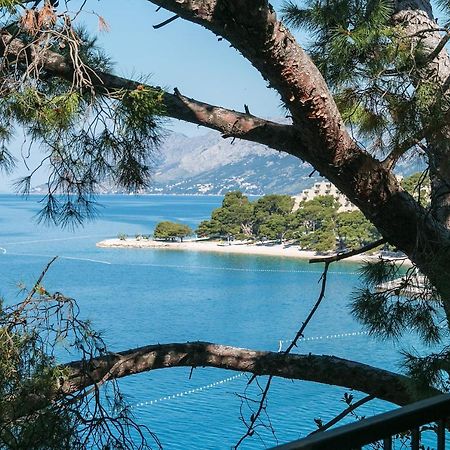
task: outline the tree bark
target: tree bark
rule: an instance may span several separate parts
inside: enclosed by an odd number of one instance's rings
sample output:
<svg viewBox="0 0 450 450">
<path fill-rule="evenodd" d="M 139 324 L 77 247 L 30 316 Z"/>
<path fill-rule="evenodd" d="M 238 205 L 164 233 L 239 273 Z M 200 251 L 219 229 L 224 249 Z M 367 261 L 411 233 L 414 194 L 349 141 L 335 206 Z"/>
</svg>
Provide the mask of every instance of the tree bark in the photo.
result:
<svg viewBox="0 0 450 450">
<path fill-rule="evenodd" d="M 331 95 L 319 71 L 283 24 L 277 20 L 274 10 L 266 0 L 253 1 L 250 8 L 248 0 L 149 0 L 155 4 L 161 6 L 192 22 L 197 23 L 226 39 L 251 62 L 272 87 L 276 89 L 292 115 L 294 128 L 298 131 L 297 149 L 286 151 L 309 162 L 323 175 L 335 184 L 364 214 L 378 229 L 386 240 L 406 253 L 429 278 L 444 299 L 447 319 L 450 323 L 450 279 L 443 268 L 450 266 L 450 234 L 444 223 L 428 213 L 400 188 L 391 171 L 357 145 L 348 133 Z M 447 170 L 441 166 L 444 162 L 435 152 L 440 171 Z M 408 8 L 406 1 L 401 7 Z"/>
<path fill-rule="evenodd" d="M 72 393 L 110 378 L 116 379 L 152 370 L 174 367 L 213 367 L 259 375 L 271 375 L 284 378 L 310 381 L 358 390 L 398 405 L 405 405 L 422 397 L 440 393 L 436 390 L 418 391 L 414 389 L 414 383 L 408 377 L 360 363 L 332 356 L 304 355 L 257 351 L 205 342 L 190 342 L 152 345 L 111 354 L 107 356 L 93 359 L 87 363 L 82 361 L 75 361 L 65 365 L 70 374 L 67 380 L 62 384 L 61 389 L 64 394 Z"/>
<path fill-rule="evenodd" d="M 396 9 L 393 19 L 394 24 L 403 28 L 406 40 L 409 40 L 412 55 L 420 47 L 421 61 L 418 61 L 419 69 L 412 77 L 412 81 L 415 86 L 424 82 L 433 82 L 439 87 L 437 95 L 443 96 L 448 93 L 450 78 L 450 58 L 445 46 L 450 35 L 442 35 L 441 29 L 434 18 L 429 0 L 402 0 L 396 3 Z M 431 187 L 431 210 L 434 215 L 446 228 L 450 228 L 450 128 L 441 126 L 435 131 L 427 134 L 426 139 L 428 146 L 428 156 Z M 423 125 L 425 129 L 435 118 L 426 117 Z"/>
</svg>

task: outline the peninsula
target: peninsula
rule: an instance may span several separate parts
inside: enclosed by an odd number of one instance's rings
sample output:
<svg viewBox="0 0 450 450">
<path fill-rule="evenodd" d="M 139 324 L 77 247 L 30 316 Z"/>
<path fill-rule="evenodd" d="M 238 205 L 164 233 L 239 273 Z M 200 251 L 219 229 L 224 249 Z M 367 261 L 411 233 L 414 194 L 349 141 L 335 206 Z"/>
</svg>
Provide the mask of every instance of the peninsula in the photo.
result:
<svg viewBox="0 0 450 450">
<path fill-rule="evenodd" d="M 230 254 L 256 255 L 263 256 L 304 259 L 308 260 L 316 258 L 323 257 L 323 254 L 319 254 L 315 251 L 303 250 L 297 245 L 287 244 L 257 243 L 235 242 L 229 244 L 225 242 L 217 241 L 191 240 L 180 242 L 171 242 L 155 240 L 130 238 L 122 239 L 117 238 L 104 240 L 97 243 L 97 247 L 106 248 L 137 249 L 166 250 L 225 253 Z M 343 261 L 358 262 L 379 259 L 379 253 L 373 254 L 365 254 L 353 256 L 346 259 Z"/>
</svg>

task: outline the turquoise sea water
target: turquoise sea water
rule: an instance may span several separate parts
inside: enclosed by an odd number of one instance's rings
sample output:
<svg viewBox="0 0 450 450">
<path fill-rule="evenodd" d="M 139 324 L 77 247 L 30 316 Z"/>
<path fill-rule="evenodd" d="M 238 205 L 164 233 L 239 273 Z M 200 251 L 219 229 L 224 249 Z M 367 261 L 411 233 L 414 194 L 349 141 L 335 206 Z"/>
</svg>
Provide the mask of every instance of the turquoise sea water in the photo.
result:
<svg viewBox="0 0 450 450">
<path fill-rule="evenodd" d="M 107 249 L 96 248 L 95 242 L 124 232 L 131 236 L 137 233 L 149 234 L 159 220 L 175 220 L 187 223 L 194 227 L 222 202 L 220 197 L 109 196 L 98 199 L 103 206 L 98 220 L 72 232 L 37 225 L 33 218 L 39 208 L 38 196 L 26 200 L 10 195 L 0 195 L 0 295 L 8 299 L 17 299 L 17 281 L 31 285 L 51 256 L 61 256 L 47 276 L 45 285 L 51 291 L 60 291 L 77 299 L 84 317 L 92 319 L 95 327 L 102 330 L 111 350 L 118 351 L 148 344 L 202 340 L 263 350 L 278 350 L 280 341 L 292 338 L 317 298 L 321 268 L 303 261 L 282 258 L 175 251 Z M 240 418 L 240 401 L 237 395 L 244 392 L 247 378 L 235 372 L 213 369 L 195 369 L 190 380 L 188 368 L 160 370 L 123 379 L 120 384 L 129 401 L 133 405 L 137 421 L 145 424 L 156 433 L 166 449 L 228 449 L 235 443 L 245 430 Z M 342 262 L 331 267 L 326 299 L 304 334 L 307 338 L 296 351 L 303 353 L 331 354 L 395 370 L 400 361 L 395 343 L 377 341 L 364 334 L 348 335 L 362 330 L 349 314 L 347 306 L 351 292 L 358 282 L 357 265 Z M 282 442 L 298 438 L 316 428 L 312 419 L 319 417 L 327 421 L 345 407 L 341 400 L 345 389 L 304 382 L 276 379 L 270 392 L 268 413 L 277 436 Z M 276 444 L 276 439 L 269 430 L 260 429 L 260 437 L 249 438 L 242 448 L 251 449 L 264 448 Z M 390 406 L 385 403 L 376 400 L 361 411 L 368 416 Z M 244 407 L 244 414 L 249 417 L 250 413 Z"/>
</svg>

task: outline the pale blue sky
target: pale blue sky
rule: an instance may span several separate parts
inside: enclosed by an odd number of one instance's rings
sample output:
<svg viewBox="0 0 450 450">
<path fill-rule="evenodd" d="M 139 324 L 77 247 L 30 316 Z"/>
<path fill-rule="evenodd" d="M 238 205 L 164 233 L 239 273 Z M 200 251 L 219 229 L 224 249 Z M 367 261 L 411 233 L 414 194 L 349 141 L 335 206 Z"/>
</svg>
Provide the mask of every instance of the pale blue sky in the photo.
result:
<svg viewBox="0 0 450 450">
<path fill-rule="evenodd" d="M 116 68 L 118 74 L 129 77 L 152 74 L 151 82 L 172 89 L 177 86 L 182 93 L 208 102 L 242 110 L 244 103 L 248 104 L 254 114 L 266 116 L 280 115 L 279 101 L 273 91 L 268 90 L 264 81 L 256 70 L 235 50 L 224 40 L 219 42 L 216 36 L 199 26 L 180 19 L 158 30 L 154 30 L 152 26 L 172 16 L 172 13 L 162 10 L 156 13 L 156 6 L 146 0 L 129 0 L 125 9 L 121 0 L 102 0 L 94 3 L 95 10 L 101 14 L 111 27 L 111 32 L 98 35 L 102 44 L 117 63 Z M 96 19 L 92 17 L 94 23 L 89 28 L 96 27 Z"/>
<path fill-rule="evenodd" d="M 207 102 L 239 110 L 243 110 L 243 103 L 248 104 L 252 113 L 265 117 L 278 117 L 283 115 L 279 99 L 273 90 L 267 89 L 266 84 L 257 71 L 234 49 L 224 40 L 220 41 L 210 32 L 197 25 L 179 19 L 160 29 L 154 30 L 151 25 L 157 24 L 170 17 L 173 13 L 163 10 L 156 12 L 156 6 L 145 0 L 88 0 L 85 10 L 77 20 L 81 23 L 85 23 L 90 32 L 98 35 L 100 44 L 112 58 L 115 63 L 115 70 L 118 75 L 134 78 L 151 76 L 150 83 L 172 90 L 175 86 L 185 95 Z M 12 180 L 26 173 L 25 167 L 21 163 L 17 171 L 10 178 L 0 173 L 0 192 L 10 191 Z M 203 133 L 207 130 L 188 124 L 173 122 L 167 127 L 189 135 Z M 99 32 L 98 19 L 92 12 L 100 14 L 110 26 L 110 32 Z M 10 145 L 19 154 L 20 138 Z M 39 184 L 45 179 L 41 176 L 37 176 L 33 184 Z M 31 160 L 30 165 L 36 164 L 39 154 Z M 276 8 L 282 4 L 281 0 L 273 2 Z M 76 9 L 77 1 L 71 3 L 71 8 Z"/>
</svg>

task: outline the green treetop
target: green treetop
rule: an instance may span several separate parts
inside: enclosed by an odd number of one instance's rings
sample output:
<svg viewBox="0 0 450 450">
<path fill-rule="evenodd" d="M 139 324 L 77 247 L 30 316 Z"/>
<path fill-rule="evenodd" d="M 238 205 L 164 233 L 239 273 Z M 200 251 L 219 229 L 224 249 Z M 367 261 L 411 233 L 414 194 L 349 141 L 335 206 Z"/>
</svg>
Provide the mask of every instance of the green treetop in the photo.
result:
<svg viewBox="0 0 450 450">
<path fill-rule="evenodd" d="M 340 243 L 347 248 L 357 248 L 379 239 L 379 234 L 375 227 L 369 222 L 359 210 L 344 212 L 337 215 L 336 222 L 336 229 Z"/>
<path fill-rule="evenodd" d="M 155 229 L 154 234 L 154 238 L 159 239 L 173 241 L 179 238 L 182 242 L 185 237 L 193 234 L 192 230 L 188 225 L 167 221 L 163 221 L 158 223 Z"/>
<path fill-rule="evenodd" d="M 281 243 L 289 231 L 290 215 L 273 214 L 268 217 L 259 225 L 257 233 L 257 237 L 259 238 L 278 239 Z"/>
<path fill-rule="evenodd" d="M 284 195 L 271 194 L 262 197 L 255 202 L 253 215 L 254 217 L 254 234 L 259 238 L 265 237 L 271 239 L 278 239 L 282 241 L 285 234 L 288 230 L 289 215 L 292 211 L 294 204 L 293 198 L 288 195 Z"/>
<path fill-rule="evenodd" d="M 212 213 L 211 220 L 204 221 L 198 226 L 197 233 L 200 237 L 206 236 L 224 236 L 228 237 L 232 236 L 238 238 L 247 238 L 252 236 L 253 212 L 253 205 L 249 202 L 248 198 L 239 191 L 228 192 L 223 199 L 222 206 L 216 209 Z"/>
<path fill-rule="evenodd" d="M 335 222 L 339 203 L 331 196 L 319 196 L 309 201 L 302 202 L 295 214 L 295 218 L 293 221 L 293 226 L 296 230 L 295 234 L 298 236 L 301 246 L 306 249 L 320 251 L 325 251 L 334 250 L 336 246 Z"/>
</svg>

